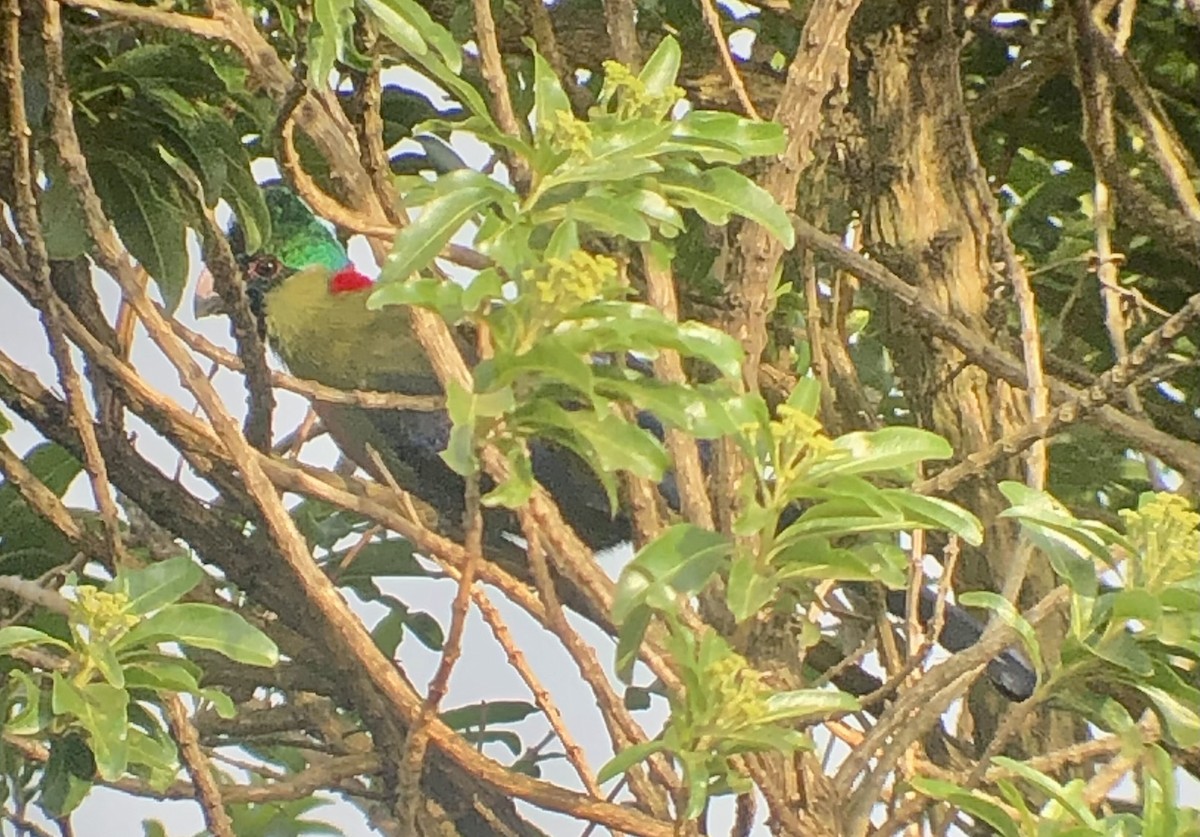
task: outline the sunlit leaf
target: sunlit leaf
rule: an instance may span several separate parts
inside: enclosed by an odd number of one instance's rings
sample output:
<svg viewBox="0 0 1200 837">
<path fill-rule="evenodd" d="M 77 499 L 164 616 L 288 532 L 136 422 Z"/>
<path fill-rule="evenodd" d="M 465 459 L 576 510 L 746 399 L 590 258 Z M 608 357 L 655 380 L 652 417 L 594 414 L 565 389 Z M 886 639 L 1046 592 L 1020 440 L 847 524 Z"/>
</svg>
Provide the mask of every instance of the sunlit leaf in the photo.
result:
<svg viewBox="0 0 1200 837">
<path fill-rule="evenodd" d="M 215 605 L 199 603 L 182 603 L 168 606 L 138 624 L 122 640 L 118 648 L 127 648 L 158 641 L 171 641 L 218 652 L 238 662 L 260 666 L 274 666 L 278 660 L 278 649 L 272 640 L 238 613 Z"/>
</svg>

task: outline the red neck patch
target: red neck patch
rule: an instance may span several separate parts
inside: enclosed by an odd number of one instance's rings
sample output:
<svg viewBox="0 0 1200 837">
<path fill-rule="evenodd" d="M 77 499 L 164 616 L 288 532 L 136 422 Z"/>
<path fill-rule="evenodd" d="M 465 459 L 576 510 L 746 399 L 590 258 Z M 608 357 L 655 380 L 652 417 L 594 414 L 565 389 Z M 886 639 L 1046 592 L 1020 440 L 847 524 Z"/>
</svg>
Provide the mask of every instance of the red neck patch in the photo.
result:
<svg viewBox="0 0 1200 837">
<path fill-rule="evenodd" d="M 372 279 L 357 271 L 352 265 L 344 268 L 335 273 L 330 279 L 328 289 L 331 294 L 336 294 L 359 291 L 369 288 L 373 285 Z"/>
</svg>

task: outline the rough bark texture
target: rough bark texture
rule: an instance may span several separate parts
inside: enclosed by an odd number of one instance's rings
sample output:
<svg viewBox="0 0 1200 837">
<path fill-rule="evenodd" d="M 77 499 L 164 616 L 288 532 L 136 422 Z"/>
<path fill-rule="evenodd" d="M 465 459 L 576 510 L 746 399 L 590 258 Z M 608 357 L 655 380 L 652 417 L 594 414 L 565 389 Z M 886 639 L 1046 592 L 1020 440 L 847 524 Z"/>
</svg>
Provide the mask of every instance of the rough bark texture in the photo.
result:
<svg viewBox="0 0 1200 837">
<path fill-rule="evenodd" d="M 1007 279 L 1003 272 L 1004 252 L 1011 249 L 984 171 L 975 152 L 960 78 L 962 32 L 957 28 L 959 5 L 937 1 L 925 3 L 877 3 L 864 8 L 856 38 L 857 62 L 851 106 L 862 127 L 864 143 L 854 186 L 862 207 L 864 248 L 900 276 L 918 287 L 929 302 L 974 330 L 994 335 L 997 312 L 1003 323 Z M 959 455 L 982 449 L 1030 418 L 1024 393 L 968 364 L 960 351 L 906 324 L 904 307 L 886 299 L 878 310 L 884 340 L 891 352 L 907 398 L 921 425 L 946 437 Z M 959 579 L 965 589 L 1000 589 L 1017 546 L 1014 526 L 995 517 L 1006 505 L 991 480 L 964 487 L 954 499 L 980 516 L 987 529 L 984 549 L 965 553 Z M 991 739 L 1001 704 L 979 683 L 972 700 L 977 748 Z M 1047 562 L 1035 559 L 1025 579 L 1018 605 L 1029 607 L 1052 588 L 1056 580 Z M 1047 719 L 1047 725 L 1023 746 L 1035 751 L 1073 740 L 1071 727 Z M 1022 479 L 1019 460 L 1012 459 L 991 475 L 995 480 Z M 1063 625 L 1055 624 L 1043 632 L 1047 648 L 1056 649 Z"/>
</svg>

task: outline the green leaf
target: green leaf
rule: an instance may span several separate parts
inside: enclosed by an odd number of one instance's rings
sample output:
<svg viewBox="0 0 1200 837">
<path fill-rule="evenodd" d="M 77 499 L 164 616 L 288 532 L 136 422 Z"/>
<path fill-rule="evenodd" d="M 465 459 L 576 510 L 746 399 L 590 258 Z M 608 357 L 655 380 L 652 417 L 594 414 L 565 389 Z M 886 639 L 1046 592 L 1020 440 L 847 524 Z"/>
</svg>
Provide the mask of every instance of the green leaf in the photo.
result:
<svg viewBox="0 0 1200 837">
<path fill-rule="evenodd" d="M 224 85 L 206 56 L 192 44 L 145 44 L 118 52 L 106 65 L 102 81 L 131 83 L 144 93 L 159 91 L 171 91 L 186 99 L 201 99 L 223 89 Z"/>
<path fill-rule="evenodd" d="M 596 778 L 597 782 L 602 784 L 624 773 L 635 764 L 646 759 L 651 755 L 666 749 L 666 743 L 660 739 L 654 739 L 624 748 L 600 768 Z"/>
<path fill-rule="evenodd" d="M 50 186 L 41 194 L 40 209 L 48 255 L 51 259 L 70 260 L 88 252 L 90 240 L 87 234 L 83 214 L 74 192 L 60 166 L 48 158 L 45 164 Z"/>
<path fill-rule="evenodd" d="M 458 75 L 462 68 L 461 53 L 457 43 L 449 31 L 433 20 L 425 9 L 413 0 L 363 0 L 364 4 L 379 20 L 383 34 L 415 58 L 429 58 L 429 47 L 433 47 L 450 72 Z"/>
<path fill-rule="evenodd" d="M 623 693 L 623 704 L 626 709 L 630 711 L 642 711 L 650 708 L 652 701 L 653 690 L 644 687 L 632 686 L 628 686 Z"/>
<path fill-rule="evenodd" d="M 651 238 L 651 230 L 643 216 L 632 206 L 628 205 L 610 193 L 597 193 L 586 195 L 566 203 L 556 211 L 544 213 L 549 221 L 558 215 L 564 215 L 598 232 L 625 238 L 631 241 L 644 242 Z"/>
<path fill-rule="evenodd" d="M 1007 811 L 980 791 L 969 792 L 950 782 L 919 776 L 913 776 L 907 781 L 914 789 L 925 796 L 946 801 L 954 805 L 980 823 L 989 825 L 996 829 L 1002 837 L 1020 837 L 1020 831 Z"/>
<path fill-rule="evenodd" d="M 799 379 L 789 396 L 786 403 L 792 408 L 798 410 L 803 414 L 815 418 L 820 407 L 821 389 L 820 382 L 815 378 L 804 377 Z"/>
<path fill-rule="evenodd" d="M 445 640 L 443 630 L 440 623 L 431 615 L 423 611 L 408 611 L 404 617 L 405 625 L 420 642 L 432 651 L 441 651 Z"/>
<path fill-rule="evenodd" d="M 143 833 L 143 837 L 170 837 L 164 825 L 159 820 L 142 820 Z"/>
<path fill-rule="evenodd" d="M 708 801 L 709 791 L 713 778 L 708 761 L 696 757 L 685 758 L 693 754 L 680 754 L 685 766 L 685 776 L 688 793 L 688 802 L 683 815 L 685 820 L 694 820 L 703 812 Z"/>
<path fill-rule="evenodd" d="M 730 168 L 719 167 L 695 176 L 677 169 L 659 178 L 664 193 L 678 204 L 694 209 L 708 222 L 717 225 L 727 224 L 731 214 L 736 214 L 758 223 L 769 231 L 789 250 L 794 244 L 794 232 L 786 213 L 768 193 L 748 178 Z"/>
<path fill-rule="evenodd" d="M 734 559 L 730 568 L 726 594 L 726 602 L 734 618 L 739 624 L 756 614 L 773 599 L 779 588 L 778 580 L 772 575 L 763 575 L 758 571 L 756 558 L 751 555 L 741 555 Z"/>
<path fill-rule="evenodd" d="M 791 720 L 811 720 L 827 718 L 832 715 L 859 711 L 861 707 L 859 700 L 852 695 L 839 691 L 810 689 L 774 693 L 765 700 L 765 715 L 756 716 L 755 723 L 775 723 Z"/>
<path fill-rule="evenodd" d="M 463 287 L 454 282 L 445 281 L 434 277 L 417 276 L 405 280 L 390 282 L 381 285 L 372 295 L 370 303 L 373 307 L 383 307 L 387 305 L 407 305 L 423 307 L 434 311 L 448 322 L 457 322 L 465 313 Z"/>
<path fill-rule="evenodd" d="M 959 603 L 967 607 L 977 607 L 986 608 L 996 614 L 1001 621 L 1015 629 L 1022 640 L 1040 678 L 1044 677 L 1044 667 L 1036 630 L 1012 604 L 1002 596 L 989 591 L 971 591 L 959 595 Z"/>
<path fill-rule="evenodd" d="M 172 312 L 178 307 L 187 279 L 189 265 L 186 244 L 186 225 L 178 192 L 161 177 L 172 177 L 163 161 L 136 157 L 111 147 L 89 160 L 89 167 L 97 189 L 125 245 L 155 281 L 166 308 Z"/>
<path fill-rule="evenodd" d="M 1153 660 L 1133 635 L 1124 629 L 1119 628 L 1106 634 L 1093 646 L 1088 646 L 1090 651 L 1102 659 L 1142 677 L 1148 677 L 1154 673 Z"/>
<path fill-rule="evenodd" d="M 518 509 L 528 502 L 534 488 L 535 483 L 531 459 L 519 445 L 515 445 L 505 453 L 509 469 L 509 476 L 481 499 L 482 504 L 489 507 L 502 507 Z"/>
<path fill-rule="evenodd" d="M 0 545 L 0 555 L 9 556 L 31 549 L 40 549 L 58 555 L 74 548 L 56 528 L 44 520 L 29 507 L 15 486 L 6 481 L 0 485 L 0 532 L 4 533 Z M 57 496 L 62 497 L 82 470 L 81 463 L 65 449 L 47 441 L 32 448 L 23 458 L 23 462 L 38 479 Z M 12 575 L 15 571 L 6 566 L 3 571 Z"/>
<path fill-rule="evenodd" d="M 357 550 L 351 563 L 344 570 L 335 570 L 339 584 L 353 586 L 359 582 L 384 577 L 424 577 L 429 574 L 416 559 L 410 542 L 400 538 L 389 538 L 381 541 L 375 541 Z M 331 552 L 326 567 L 337 568 L 348 555 L 349 549 Z"/>
<path fill-rule="evenodd" d="M 896 426 L 873 431 L 853 432 L 836 438 L 833 445 L 836 451 L 843 452 L 846 456 L 819 461 L 809 471 L 808 479 L 812 481 L 825 481 L 833 477 L 881 472 L 907 468 L 928 460 L 949 459 L 954 451 L 945 439 L 933 433 L 916 428 Z"/>
<path fill-rule="evenodd" d="M 1046 492 L 1035 491 L 1018 482 L 1006 481 L 999 484 L 1000 490 L 1013 506 L 1000 513 L 999 517 L 1011 517 L 1020 521 L 1024 533 L 1039 548 L 1045 552 L 1056 572 L 1077 592 L 1086 596 L 1094 596 L 1097 586 L 1097 577 L 1091 558 L 1112 564 L 1111 545 L 1118 544 L 1132 548 L 1122 537 L 1108 527 L 1094 521 L 1078 520 Z"/>
<path fill-rule="evenodd" d="M 662 168 L 658 163 L 643 157 L 626 158 L 616 154 L 600 158 L 584 161 L 561 167 L 543 181 L 543 195 L 567 185 L 579 183 L 595 184 L 609 182 L 616 183 L 636 180 L 645 176 L 661 172 Z"/>
<path fill-rule="evenodd" d="M 237 613 L 215 605 L 196 603 L 171 604 L 137 625 L 119 642 L 118 649 L 130 648 L 161 641 L 170 641 L 218 652 L 235 661 L 251 665 L 270 667 L 278 663 L 278 649 L 272 640 Z"/>
<path fill-rule="evenodd" d="M 381 287 L 373 293 L 368 304 L 371 309 L 377 309 L 388 304 L 388 288 L 391 283 L 409 279 L 412 274 L 425 268 L 469 219 L 498 201 L 511 200 L 512 194 L 507 188 L 483 174 L 469 169 L 446 174 L 438 181 L 439 195 L 423 207 L 419 216 L 396 235 L 392 251 L 381 273 Z"/>
<path fill-rule="evenodd" d="M 722 330 L 693 321 L 677 322 L 668 319 L 659 309 L 640 303 L 600 301 L 581 306 L 575 310 L 559 329 L 558 335 L 571 351 L 581 355 L 596 351 L 637 351 L 652 353 L 664 349 L 672 349 L 686 356 L 700 359 L 712 364 L 726 377 L 740 378 L 743 353 L 741 343 Z"/>
<path fill-rule="evenodd" d="M 746 119 L 727 112 L 698 110 L 689 112 L 674 124 L 672 140 L 684 148 L 693 149 L 712 162 L 739 163 L 750 157 L 775 155 L 783 151 L 786 144 L 786 137 L 779 123 Z"/>
<path fill-rule="evenodd" d="M 970 545 L 979 546 L 983 541 L 983 526 L 977 517 L 954 503 L 938 498 L 919 495 L 907 489 L 883 489 L 882 493 L 903 512 L 913 528 L 926 529 L 942 529 L 957 535 Z"/>
<path fill-rule="evenodd" d="M 776 724 L 763 724 L 765 725 L 741 728 L 721 735 L 718 750 L 721 755 L 735 755 L 748 752 L 773 752 L 783 754 L 790 754 L 799 750 L 810 750 L 814 746 L 810 737 L 797 730 L 791 730 Z"/>
<path fill-rule="evenodd" d="M 403 639 L 405 619 L 407 612 L 407 607 L 392 607 L 371 630 L 371 635 L 377 648 L 389 659 L 394 659 L 398 646 Z"/>
<path fill-rule="evenodd" d="M 317 31 L 310 31 L 309 62 L 310 77 L 317 88 L 324 88 L 328 83 L 336 60 L 342 56 L 346 37 L 354 21 L 354 0 L 314 0 L 313 9 L 313 16 L 317 25 Z"/>
<path fill-rule="evenodd" d="M 1050 777 L 1024 763 L 1008 757 L 994 755 L 993 762 L 997 767 L 1012 773 L 1021 778 L 1060 804 L 1068 814 L 1084 825 L 1093 826 L 1097 825 L 1096 818 L 1082 801 L 1077 799 L 1062 785 Z"/>
<path fill-rule="evenodd" d="M 471 728 L 480 729 L 499 724 L 509 724 L 516 723 L 540 712 L 536 705 L 523 701 L 481 701 L 481 702 L 460 707 L 442 712 L 440 716 L 442 721 L 453 730 L 465 730 Z"/>
<path fill-rule="evenodd" d="M 615 652 L 615 671 L 622 682 L 629 683 L 632 678 L 634 666 L 637 661 L 645 633 L 655 613 L 650 608 L 642 605 L 625 605 L 619 625 L 617 646 Z"/>
<path fill-rule="evenodd" d="M 1153 685 L 1137 684 L 1136 688 L 1152 700 L 1163 721 L 1171 740 L 1180 747 L 1193 748 L 1200 745 L 1200 715 L 1196 708 L 1198 704 L 1193 700 L 1183 699 L 1167 690 Z M 1196 690 L 1190 689 L 1188 697 L 1195 698 Z"/>
<path fill-rule="evenodd" d="M 570 103 L 554 70 L 534 46 L 534 107 L 539 143 L 551 132 L 558 112 L 572 113 Z"/>
<path fill-rule="evenodd" d="M 826 538 L 800 538 L 780 549 L 771 561 L 778 567 L 777 576 L 780 581 L 795 579 L 811 579 L 849 581 L 878 581 L 891 588 L 902 587 L 905 582 L 906 560 L 902 551 L 897 550 L 895 556 L 873 544 L 865 544 L 854 549 L 832 548 Z M 781 535 L 781 539 L 791 540 L 791 531 L 786 529 L 786 535 Z"/>
<path fill-rule="evenodd" d="M 649 413 L 669 426 L 685 430 L 700 439 L 711 439 L 736 432 L 737 428 L 724 408 L 729 393 L 724 387 L 696 388 L 686 384 L 675 384 L 652 378 L 632 375 L 627 378 L 597 377 L 594 390 L 602 396 L 631 404 L 640 412 Z"/>
<path fill-rule="evenodd" d="M 490 390 L 508 387 L 519 380 L 547 380 L 559 382 L 573 389 L 582 396 L 589 397 L 593 394 L 593 368 L 573 347 L 564 347 L 556 335 L 548 335 L 519 354 L 503 354 L 479 364 L 476 371 L 477 387 L 481 390 Z M 510 400 L 507 409 L 515 408 L 515 403 Z"/>
<path fill-rule="evenodd" d="M 678 42 L 671 34 L 663 38 L 645 63 L 638 77 L 643 84 L 647 95 L 653 97 L 664 97 L 674 85 L 681 65 L 682 52 Z"/>
<path fill-rule="evenodd" d="M 139 656 L 126 662 L 125 669 L 126 688 L 131 690 L 139 688 L 146 688 L 156 691 L 168 691 L 195 694 L 199 689 L 199 678 L 201 671 L 196 665 L 185 659 L 156 654 L 152 656 Z"/>
<path fill-rule="evenodd" d="M 1163 604 L 1158 597 L 1143 589 L 1129 589 L 1117 591 L 1110 596 L 1113 622 L 1123 622 L 1128 619 L 1136 619 L 1154 626 L 1162 616 Z"/>
<path fill-rule="evenodd" d="M 178 771 L 177 750 L 172 740 L 160 731 L 155 735 L 149 735 L 134 725 L 128 729 L 128 744 L 129 764 L 139 766 L 138 774 L 150 773 L 147 781 L 150 786 L 161 793 L 174 779 Z"/>
<path fill-rule="evenodd" d="M 265 201 L 264 193 L 251 172 L 249 155 L 232 127 L 223 125 L 220 129 L 214 128 L 209 133 L 225 160 L 226 179 L 220 197 L 224 198 L 234 210 L 245 238 L 247 249 L 254 253 L 271 235 L 271 217 Z"/>
<path fill-rule="evenodd" d="M 121 592 L 130 598 L 125 611 L 138 615 L 146 615 L 178 600 L 193 589 L 204 577 L 203 570 L 187 555 L 180 555 L 151 565 L 139 570 L 123 570 L 106 588 L 111 592 Z"/>
<path fill-rule="evenodd" d="M 41 699 L 42 695 L 39 684 L 27 673 L 19 669 L 13 669 L 7 675 L 11 684 L 19 688 L 19 694 L 23 696 L 23 705 L 21 709 L 5 720 L 3 724 L 5 733 L 15 735 L 32 736 L 39 732 L 43 726 L 41 715 L 42 705 Z"/>
<path fill-rule="evenodd" d="M 573 429 L 589 443 L 595 452 L 602 470 L 609 473 L 626 471 L 636 476 L 658 482 L 670 466 L 669 456 L 661 442 L 651 433 L 613 413 L 595 413 L 581 411 L 566 413 L 570 418 Z"/>
<path fill-rule="evenodd" d="M 50 740 L 50 752 L 40 785 L 39 805 L 51 816 L 66 817 L 80 804 L 90 791 L 96 768 L 94 757 L 81 735 L 76 732 L 70 732 Z"/>
<path fill-rule="evenodd" d="M 93 682 L 79 687 L 56 671 L 53 675 L 52 708 L 55 715 L 72 715 L 89 734 L 89 745 L 95 760 L 96 770 L 104 780 L 114 781 L 124 773 L 128 761 L 127 710 L 129 695 L 124 689 L 100 682 Z"/>
<path fill-rule="evenodd" d="M 636 608 L 646 604 L 659 609 L 672 607 L 671 590 L 685 595 L 695 594 L 709 581 L 719 565 L 729 556 L 732 546 L 724 535 L 688 523 L 673 525 L 639 551 L 620 573 L 613 601 L 613 619 L 619 626 Z"/>
<path fill-rule="evenodd" d="M 100 639 L 91 639 L 85 649 L 86 655 L 103 677 L 107 683 L 117 688 L 125 689 L 125 675 L 121 664 L 110 642 Z"/>
<path fill-rule="evenodd" d="M 30 645 L 45 644 L 71 650 L 70 645 L 39 630 L 21 625 L 10 625 L 0 629 L 0 653 L 4 653 L 11 649 Z"/>
</svg>

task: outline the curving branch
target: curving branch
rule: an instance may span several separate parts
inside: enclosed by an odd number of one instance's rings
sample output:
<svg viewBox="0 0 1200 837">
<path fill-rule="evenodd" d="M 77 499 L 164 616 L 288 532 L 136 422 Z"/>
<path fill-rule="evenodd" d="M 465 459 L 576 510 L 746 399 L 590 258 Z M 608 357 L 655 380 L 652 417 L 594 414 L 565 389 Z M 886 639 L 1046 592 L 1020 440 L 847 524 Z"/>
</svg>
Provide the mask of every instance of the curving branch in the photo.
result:
<svg viewBox="0 0 1200 837">
<path fill-rule="evenodd" d="M 1028 387 L 1025 369 L 1020 361 L 949 315 L 941 312 L 924 300 L 917 289 L 881 265 L 847 249 L 838 241 L 799 218 L 792 217 L 798 243 L 823 257 L 831 264 L 880 289 L 904 305 L 913 322 L 938 338 L 949 342 L 965 355 L 968 361 L 996 377 L 1022 388 Z M 1098 425 L 1126 440 L 1132 447 L 1157 456 L 1187 478 L 1192 485 L 1200 485 L 1200 446 L 1176 438 L 1109 405 L 1097 409 L 1093 419 Z M 1081 389 L 1048 375 L 1047 382 L 1053 401 L 1058 402 L 1083 399 Z"/>
</svg>

